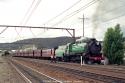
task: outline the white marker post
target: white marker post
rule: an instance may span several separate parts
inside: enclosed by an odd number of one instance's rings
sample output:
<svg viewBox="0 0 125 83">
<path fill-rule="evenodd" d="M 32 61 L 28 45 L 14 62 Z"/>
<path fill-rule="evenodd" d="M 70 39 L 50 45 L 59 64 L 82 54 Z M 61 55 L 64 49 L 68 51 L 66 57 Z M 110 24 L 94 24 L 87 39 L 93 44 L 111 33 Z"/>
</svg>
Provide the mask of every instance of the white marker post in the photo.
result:
<svg viewBox="0 0 125 83">
<path fill-rule="evenodd" d="M 81 58 L 81 67 L 83 64 L 82 55 Z"/>
</svg>

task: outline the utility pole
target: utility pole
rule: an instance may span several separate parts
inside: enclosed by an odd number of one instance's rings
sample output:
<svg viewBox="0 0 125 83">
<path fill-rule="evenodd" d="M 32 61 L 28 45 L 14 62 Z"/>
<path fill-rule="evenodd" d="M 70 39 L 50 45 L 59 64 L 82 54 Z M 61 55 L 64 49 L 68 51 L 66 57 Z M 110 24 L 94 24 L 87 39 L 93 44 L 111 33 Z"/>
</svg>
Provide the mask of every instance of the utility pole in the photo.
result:
<svg viewBox="0 0 125 83">
<path fill-rule="evenodd" d="M 85 34 L 84 27 L 86 17 L 85 19 L 84 15 L 84 13 L 82 18 L 78 18 L 81 19 L 82 19 L 83 28 L 82 29 L 82 35 L 84 38 Z"/>
<path fill-rule="evenodd" d="M 83 16 L 83 38 L 84 36 L 84 21 L 85 17 L 84 19 L 84 13 Z"/>
</svg>

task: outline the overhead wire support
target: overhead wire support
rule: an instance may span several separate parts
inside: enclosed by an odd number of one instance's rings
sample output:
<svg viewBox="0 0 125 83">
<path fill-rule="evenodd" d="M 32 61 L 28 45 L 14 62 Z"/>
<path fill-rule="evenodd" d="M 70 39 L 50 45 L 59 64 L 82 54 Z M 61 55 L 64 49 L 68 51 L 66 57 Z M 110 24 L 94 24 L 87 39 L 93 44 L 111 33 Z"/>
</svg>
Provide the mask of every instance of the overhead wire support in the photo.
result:
<svg viewBox="0 0 125 83">
<path fill-rule="evenodd" d="M 8 27 L 4 28 L 0 33 L 0 34 L 4 33 L 7 29 Z"/>
<path fill-rule="evenodd" d="M 71 35 L 74 40 L 73 42 L 75 42 L 75 29 L 67 28 L 61 28 L 49 27 L 42 27 L 30 26 L 20 26 L 8 25 L 0 25 L 0 27 L 13 27 L 26 28 L 34 28 L 47 29 L 60 29 L 65 30 Z M 73 36 L 69 31 L 69 30 L 73 31 Z"/>
<path fill-rule="evenodd" d="M 15 27 L 28 28 L 37 28 L 50 29 L 61 29 L 66 30 L 66 29 L 70 30 L 74 30 L 75 29 L 69 28 L 61 28 L 49 27 L 41 27 L 37 26 L 39 27 L 35 26 L 22 26 L 10 25 L 0 25 L 0 27 Z"/>
<path fill-rule="evenodd" d="M 19 37 L 21 38 L 21 37 L 19 33 L 16 28 L 15 26 L 15 30 Z"/>
</svg>

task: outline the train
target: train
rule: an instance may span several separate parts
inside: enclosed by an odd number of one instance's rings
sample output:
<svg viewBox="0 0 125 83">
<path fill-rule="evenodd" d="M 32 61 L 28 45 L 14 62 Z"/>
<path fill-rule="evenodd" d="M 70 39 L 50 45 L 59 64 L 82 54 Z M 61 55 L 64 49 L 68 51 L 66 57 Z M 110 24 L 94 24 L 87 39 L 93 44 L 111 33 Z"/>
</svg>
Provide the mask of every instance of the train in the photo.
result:
<svg viewBox="0 0 125 83">
<path fill-rule="evenodd" d="M 81 55 L 82 57 L 82 58 L 84 62 L 84 63 L 89 64 L 95 63 L 99 63 L 100 64 L 103 60 L 104 62 L 104 57 L 102 53 L 102 47 L 101 43 L 94 38 L 81 38 L 75 41 L 77 42 L 74 43 L 69 43 L 66 45 L 59 46 L 57 50 L 56 48 L 56 52 L 55 52 L 57 60 L 62 61 L 69 62 L 73 61 L 71 62 L 80 62 L 81 60 Z"/>
<path fill-rule="evenodd" d="M 15 51 L 13 54 L 14 56 L 19 57 L 25 57 L 36 58 L 40 58 L 50 60 L 51 58 L 51 56 L 57 57 L 56 58 L 57 61 L 72 62 L 78 62 L 78 64 L 81 60 L 81 55 L 82 57 L 82 58 L 84 62 L 84 63 L 88 64 L 93 63 L 98 63 L 100 64 L 102 60 L 104 60 L 103 56 L 101 52 L 102 47 L 99 41 L 98 41 L 94 38 L 79 38 L 81 39 L 77 39 L 76 42 L 65 44 L 67 45 L 63 45 L 56 47 L 55 47 L 51 49 L 39 49 L 35 50 L 23 51 L 19 50 L 21 51 Z"/>
</svg>

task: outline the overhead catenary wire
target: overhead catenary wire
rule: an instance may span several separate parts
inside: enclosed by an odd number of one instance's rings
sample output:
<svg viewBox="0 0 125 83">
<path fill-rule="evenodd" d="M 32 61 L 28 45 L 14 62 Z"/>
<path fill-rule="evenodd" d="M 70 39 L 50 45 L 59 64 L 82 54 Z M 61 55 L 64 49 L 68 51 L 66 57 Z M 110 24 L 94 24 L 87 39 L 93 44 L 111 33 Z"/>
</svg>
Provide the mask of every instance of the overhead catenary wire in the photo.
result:
<svg viewBox="0 0 125 83">
<path fill-rule="evenodd" d="M 44 23 L 43 22 L 44 27 L 46 23 L 47 24 L 52 21 L 54 20 L 65 13 L 71 9 L 75 6 L 79 4 L 82 0 L 79 0 L 73 4 L 68 8 L 60 13 L 54 17 L 50 19 Z M 45 34 L 45 31 L 44 32 Z M 42 32 L 42 34 L 43 34 L 43 33 Z"/>
<path fill-rule="evenodd" d="M 28 24 L 27 23 L 30 19 L 32 15 L 39 5 L 41 1 L 42 0 L 38 0 L 36 3 L 36 5 L 35 2 L 37 0 L 33 0 L 33 1 L 26 13 L 23 19 L 22 25 L 23 24 L 24 25 Z M 30 27 L 30 31 L 34 37 L 36 37 L 31 28 Z M 34 7 L 33 8 L 34 3 L 35 5 Z"/>
<path fill-rule="evenodd" d="M 125 12 L 124 14 L 116 16 L 103 22 L 103 23 L 111 21 L 119 18 L 125 16 Z"/>
<path fill-rule="evenodd" d="M 105 24 L 103 23 L 109 22 L 113 20 L 115 20 L 121 17 L 125 16 L 125 12 L 124 14 L 116 16 L 112 18 L 100 23 L 101 24 Z M 95 30 L 94 28 L 93 30 Z M 97 21 L 96 20 L 96 22 L 97 22 Z"/>
<path fill-rule="evenodd" d="M 75 15 L 89 7 L 99 1 L 101 0 L 94 0 L 90 2 L 78 9 L 79 10 L 74 11 L 71 13 L 67 15 L 59 21 L 51 26 L 55 26 L 61 23 Z"/>
<path fill-rule="evenodd" d="M 80 8 L 78 10 L 74 11 L 71 13 L 67 15 L 58 22 L 51 26 L 53 27 L 57 25 L 70 18 L 78 13 L 83 10 L 89 7 L 99 1 L 101 0 L 93 0 L 91 1 Z M 64 13 L 66 12 L 66 9 L 65 11 L 59 14 L 54 18 L 53 18 L 48 21 L 49 22 L 55 19 L 60 16 Z M 67 11 L 73 7 L 79 3 L 81 1 L 79 1 L 77 2 L 68 9 L 67 10 Z M 45 23 L 44 24 L 45 26 Z M 47 22 L 46 22 L 46 23 L 47 23 Z"/>
<path fill-rule="evenodd" d="M 35 2 L 35 0 L 33 0 L 30 6 L 24 16 L 22 20 L 19 25 L 23 25 L 23 23 L 25 19 L 32 7 Z M 15 26 L 15 30 L 19 37 L 21 38 L 21 36 L 19 32 L 17 30 Z M 22 31 L 22 28 L 21 29 Z M 20 30 L 20 32 L 21 32 L 21 31 Z"/>
<path fill-rule="evenodd" d="M 120 22 L 120 20 L 116 20 L 120 18 L 125 16 L 125 13 L 123 12 L 119 13 L 121 14 L 117 14 L 113 16 L 113 14 L 110 18 L 106 18 L 102 20 L 101 18 L 101 20 L 97 19 L 94 19 L 92 23 L 89 23 L 89 25 L 92 24 L 96 25 L 96 28 L 98 28 L 97 24 L 98 25 L 99 24 L 103 24 L 110 23 L 110 21 L 114 22 L 117 21 L 115 22 Z M 121 8 L 124 9 L 125 7 L 124 5 L 121 5 L 121 6 L 113 8 L 109 10 L 104 12 L 104 13 L 101 14 L 101 17 L 105 17 L 105 14 L 107 14 L 110 13 L 108 14 L 118 11 L 116 10 L 121 10 Z M 93 30 L 95 30 L 94 28 Z M 99 14 L 99 16 L 100 16 L 100 15 Z M 122 19 L 123 19 L 124 18 L 122 18 Z M 116 21 L 114 21 L 114 20 L 115 20 Z"/>
<path fill-rule="evenodd" d="M 40 2 L 39 1 L 40 1 L 42 0 L 38 0 L 38 2 L 37 3 L 38 5 L 35 6 L 34 8 L 29 15 L 25 21 L 26 24 L 32 15 L 34 11 L 38 6 L 39 5 Z M 61 15 L 67 11 L 71 9 L 70 8 L 74 7 L 74 5 L 76 5 L 82 0 L 80 0 L 74 4 L 69 8 L 56 16 L 55 18 L 59 17 Z M 97 0 L 94 0 L 92 1 L 86 5 L 84 7 L 95 1 Z M 32 34 L 33 34 L 32 30 L 30 29 Z M 49 21 L 52 20 L 51 18 Z M 80 9 L 81 9 L 81 8 L 80 7 Z M 77 11 L 78 11 L 78 10 L 77 9 Z"/>
<path fill-rule="evenodd" d="M 25 14 L 21 22 L 20 21 L 20 25 L 23 25 L 23 23 L 26 18 L 26 17 L 29 13 L 34 4 L 36 0 L 33 0 L 31 4 Z"/>
<path fill-rule="evenodd" d="M 107 14 L 115 12 L 118 10 L 123 10 L 120 8 L 123 8 L 124 10 L 125 6 L 125 5 L 120 5 L 122 6 L 116 7 L 114 8 L 104 12 L 104 13 L 101 14 L 101 17 Z M 99 20 L 97 19 L 92 20 L 95 22 Z M 98 17 L 100 16 L 99 14 Z"/>
<path fill-rule="evenodd" d="M 44 23 L 42 24 L 46 24 L 54 20 L 58 17 L 60 16 L 71 9 L 75 6 L 79 4 L 82 0 L 79 0 L 76 2 L 68 8 L 57 15 Z"/>
<path fill-rule="evenodd" d="M 43 0 L 38 0 L 33 8 L 30 13 L 27 17 L 25 21 L 24 20 L 24 24 L 25 26 L 30 19 L 32 15 L 37 8 L 41 2 Z"/>
<path fill-rule="evenodd" d="M 29 15 L 24 23 L 24 25 L 26 25 L 28 21 L 29 21 L 34 11 L 36 10 L 39 5 L 41 1 L 42 0 L 38 0 L 36 4 L 35 3 L 35 7 L 34 7 Z M 33 32 L 31 28 L 30 29 L 30 30 L 33 36 L 36 37 L 36 36 Z"/>
<path fill-rule="evenodd" d="M 102 17 L 107 14 L 110 13 L 117 11 L 117 9 L 124 8 L 125 8 L 125 5 L 121 5 L 123 6 L 120 6 L 116 8 L 110 9 L 112 10 L 105 11 L 105 12 L 101 14 L 101 18 Z M 106 19 L 108 20 L 100 21 L 103 23 L 108 22 L 112 20 L 116 19 L 120 17 L 125 16 L 125 13 L 122 14 L 112 18 Z M 89 25 L 95 23 L 99 21 L 99 19 L 95 19 L 93 20 L 92 18 L 93 23 L 89 23 Z"/>
</svg>

